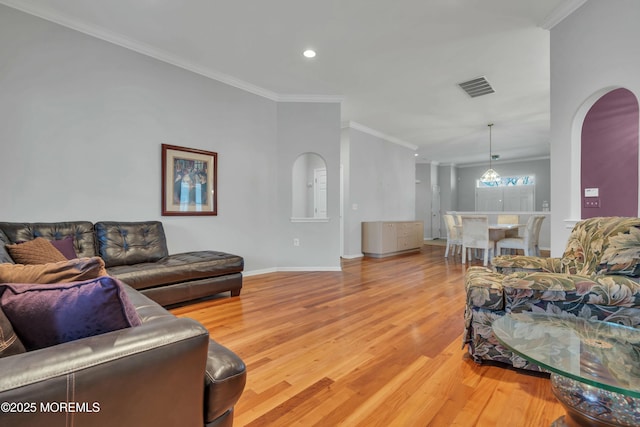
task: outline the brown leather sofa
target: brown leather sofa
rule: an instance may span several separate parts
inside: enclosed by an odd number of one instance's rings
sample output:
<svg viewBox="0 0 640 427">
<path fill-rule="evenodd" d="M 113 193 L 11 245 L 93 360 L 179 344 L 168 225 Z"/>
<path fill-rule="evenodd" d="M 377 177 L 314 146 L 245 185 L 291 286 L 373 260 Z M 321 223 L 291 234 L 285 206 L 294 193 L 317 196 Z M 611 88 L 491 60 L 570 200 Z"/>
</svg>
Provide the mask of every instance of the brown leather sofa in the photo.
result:
<svg viewBox="0 0 640 427">
<path fill-rule="evenodd" d="M 37 237 L 43 237 L 49 240 L 62 240 L 71 235 L 76 254 L 80 257 L 100 256 L 104 261 L 110 275 L 116 277 L 161 305 L 166 306 L 214 295 L 228 291 L 234 296 L 239 296 L 242 286 L 243 257 L 216 251 L 196 251 L 169 255 L 163 225 L 158 221 L 134 222 L 117 222 L 105 221 L 93 223 L 86 221 L 73 222 L 35 223 L 0 222 L 0 231 L 4 232 L 7 240 L 4 244 L 31 240 Z M 6 258 L 0 262 L 13 262 L 10 257 Z"/>
<path fill-rule="evenodd" d="M 230 427 L 233 423 L 233 408 L 243 391 L 246 379 L 246 369 L 242 360 L 230 350 L 209 339 L 208 331 L 195 320 L 175 317 L 156 303 L 127 286 L 126 291 L 142 321 L 142 325 L 119 330 L 6 357 L 0 358 L 0 401 L 3 405 L 0 411 L 0 425 L 16 427 L 46 426 L 137 427 L 153 426 L 174 427 L 204 426 L 209 427 Z"/>
<path fill-rule="evenodd" d="M 243 260 L 239 256 L 210 251 L 168 255 L 162 223 L 156 222 L 132 223 L 100 222 L 20 223 L 1 222 L 0 227 L 0 263 L 14 262 L 5 248 L 6 244 L 42 237 L 52 240 L 60 240 L 72 235 L 74 251 L 80 257 L 102 256 L 110 274 L 129 284 L 125 289 L 141 320 L 140 325 L 0 358 L 0 426 L 81 426 L 104 427 L 111 426 L 232 427 L 234 406 L 243 392 L 246 380 L 246 368 L 242 360 L 230 350 L 210 339 L 207 329 L 194 320 L 176 317 L 159 305 L 185 301 L 230 290 L 233 296 L 239 294 L 242 283 Z"/>
</svg>

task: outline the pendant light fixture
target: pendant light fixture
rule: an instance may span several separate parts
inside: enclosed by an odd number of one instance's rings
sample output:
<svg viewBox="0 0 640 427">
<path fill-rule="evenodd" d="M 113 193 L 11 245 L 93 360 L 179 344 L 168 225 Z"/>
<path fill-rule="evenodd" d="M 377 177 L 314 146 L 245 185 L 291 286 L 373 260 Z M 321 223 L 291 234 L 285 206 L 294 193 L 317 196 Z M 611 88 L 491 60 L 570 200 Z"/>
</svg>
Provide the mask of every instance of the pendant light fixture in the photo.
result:
<svg viewBox="0 0 640 427">
<path fill-rule="evenodd" d="M 501 180 L 500 176 L 492 167 L 492 157 L 493 159 L 492 150 L 492 129 L 493 123 L 488 124 L 489 130 L 489 142 L 490 146 L 489 153 L 489 169 L 481 176 L 480 181 L 486 184 L 490 184 L 497 185 Z"/>
</svg>

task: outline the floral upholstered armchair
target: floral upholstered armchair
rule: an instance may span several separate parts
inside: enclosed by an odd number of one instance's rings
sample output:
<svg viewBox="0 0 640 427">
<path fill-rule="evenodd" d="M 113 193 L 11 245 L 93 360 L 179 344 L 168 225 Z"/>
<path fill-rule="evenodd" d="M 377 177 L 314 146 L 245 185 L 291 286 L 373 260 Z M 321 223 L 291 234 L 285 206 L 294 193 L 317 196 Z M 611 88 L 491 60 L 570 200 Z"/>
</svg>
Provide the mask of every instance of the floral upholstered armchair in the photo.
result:
<svg viewBox="0 0 640 427">
<path fill-rule="evenodd" d="M 537 366 L 521 358 L 499 344 L 492 331 L 491 325 L 494 320 L 510 312 L 534 312 L 601 320 L 637 327 L 640 323 L 640 218 L 600 217 L 580 221 L 572 231 L 562 258 L 544 258 L 528 256 L 500 256 L 492 259 L 493 270 L 482 267 L 470 267 L 465 274 L 466 301 L 464 341 L 472 358 L 477 362 L 490 361 L 506 363 L 522 369 L 542 370 Z"/>
</svg>

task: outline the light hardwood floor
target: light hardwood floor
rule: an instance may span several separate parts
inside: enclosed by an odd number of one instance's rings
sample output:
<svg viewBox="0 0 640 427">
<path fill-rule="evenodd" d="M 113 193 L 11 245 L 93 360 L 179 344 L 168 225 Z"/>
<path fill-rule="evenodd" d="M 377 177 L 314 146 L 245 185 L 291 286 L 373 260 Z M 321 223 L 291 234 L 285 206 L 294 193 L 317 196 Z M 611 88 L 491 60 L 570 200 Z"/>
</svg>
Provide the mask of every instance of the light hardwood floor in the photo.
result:
<svg viewBox="0 0 640 427">
<path fill-rule="evenodd" d="M 444 247 L 424 246 L 419 253 L 382 259 L 343 260 L 343 272 L 285 272 L 246 277 L 241 297 L 215 299 L 173 309 L 175 315 L 195 318 L 206 326 L 215 340 L 235 351 L 247 364 L 248 378 L 246 388 L 236 408 L 234 426 L 471 426 L 490 427 L 547 426 L 565 412 L 550 391 L 550 380 L 495 366 L 476 365 L 461 348 L 464 304 L 463 276 L 465 269 L 458 258 L 444 259 Z"/>
</svg>

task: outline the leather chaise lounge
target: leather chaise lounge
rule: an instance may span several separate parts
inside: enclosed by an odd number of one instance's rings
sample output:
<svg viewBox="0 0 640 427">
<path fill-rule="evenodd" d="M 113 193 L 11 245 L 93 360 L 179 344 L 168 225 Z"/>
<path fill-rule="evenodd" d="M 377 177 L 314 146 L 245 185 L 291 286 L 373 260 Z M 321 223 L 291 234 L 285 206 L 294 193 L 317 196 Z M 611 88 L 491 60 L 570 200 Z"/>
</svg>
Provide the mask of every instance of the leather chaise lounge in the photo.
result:
<svg viewBox="0 0 640 427">
<path fill-rule="evenodd" d="M 40 237 L 50 240 L 60 240 L 71 237 L 73 243 L 73 247 L 78 257 L 88 257 L 99 256 L 104 260 L 108 273 L 124 282 L 161 305 L 166 306 L 210 296 L 229 291 L 232 296 L 239 296 L 242 286 L 243 257 L 216 251 L 196 251 L 169 255 L 163 225 L 158 221 L 134 222 L 101 222 L 75 221 L 71 222 L 39 223 L 0 222 L 0 229 L 5 235 L 5 244 L 27 241 Z"/>
</svg>

